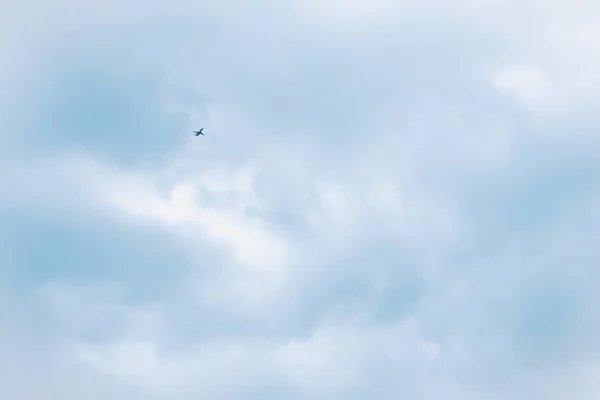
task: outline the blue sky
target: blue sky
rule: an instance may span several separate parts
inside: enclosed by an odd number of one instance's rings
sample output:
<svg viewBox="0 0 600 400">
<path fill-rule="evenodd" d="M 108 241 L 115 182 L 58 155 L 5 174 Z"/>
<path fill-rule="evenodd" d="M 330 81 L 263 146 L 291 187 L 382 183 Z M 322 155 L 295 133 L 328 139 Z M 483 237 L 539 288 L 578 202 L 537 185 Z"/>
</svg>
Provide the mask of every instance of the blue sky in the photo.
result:
<svg viewBox="0 0 600 400">
<path fill-rule="evenodd" d="M 8 399 L 332 399 L 598 399 L 600 280 L 598 243 L 600 228 L 600 121 L 595 107 L 600 98 L 600 7 L 592 1 L 363 1 L 313 0 L 193 2 L 188 0 L 144 2 L 136 0 L 79 2 L 30 0 L 8 5 L 0 20 L 0 297 L 0 397 Z M 206 137 L 194 138 L 191 131 L 203 126 Z"/>
</svg>

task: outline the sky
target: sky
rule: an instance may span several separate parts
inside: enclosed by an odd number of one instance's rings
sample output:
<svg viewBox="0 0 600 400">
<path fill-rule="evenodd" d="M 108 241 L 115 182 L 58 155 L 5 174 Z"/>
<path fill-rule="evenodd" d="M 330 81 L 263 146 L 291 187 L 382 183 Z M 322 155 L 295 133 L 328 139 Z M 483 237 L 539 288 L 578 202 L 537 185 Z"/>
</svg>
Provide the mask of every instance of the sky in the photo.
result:
<svg viewBox="0 0 600 400">
<path fill-rule="evenodd" d="M 6 3 L 0 17 L 0 355 L 0 397 L 8 400 L 145 399 L 402 399 L 429 400 L 564 399 L 591 400 L 600 397 L 600 252 L 596 247 L 600 234 L 600 7 L 596 1 L 514 0 L 280 0 L 276 1 L 106 0 L 26 0 Z M 202 127 L 206 136 L 194 137 L 192 131 Z"/>
</svg>

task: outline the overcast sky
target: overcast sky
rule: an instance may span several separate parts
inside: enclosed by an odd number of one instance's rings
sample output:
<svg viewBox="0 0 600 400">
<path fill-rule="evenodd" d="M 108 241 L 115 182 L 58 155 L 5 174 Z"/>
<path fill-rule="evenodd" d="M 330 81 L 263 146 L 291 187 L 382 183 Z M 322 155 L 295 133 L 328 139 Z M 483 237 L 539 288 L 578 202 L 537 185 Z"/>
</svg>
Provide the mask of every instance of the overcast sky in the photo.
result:
<svg viewBox="0 0 600 400">
<path fill-rule="evenodd" d="M 600 393 L 600 37 L 600 5 L 595 1 L 524 0 L 279 0 L 275 1 L 109 0 L 16 0 L 3 5 L 0 20 L 0 398 L 10 400 L 367 399 L 464 400 L 599 399 Z M 192 131 L 202 127 L 206 136 L 194 137 Z"/>
</svg>

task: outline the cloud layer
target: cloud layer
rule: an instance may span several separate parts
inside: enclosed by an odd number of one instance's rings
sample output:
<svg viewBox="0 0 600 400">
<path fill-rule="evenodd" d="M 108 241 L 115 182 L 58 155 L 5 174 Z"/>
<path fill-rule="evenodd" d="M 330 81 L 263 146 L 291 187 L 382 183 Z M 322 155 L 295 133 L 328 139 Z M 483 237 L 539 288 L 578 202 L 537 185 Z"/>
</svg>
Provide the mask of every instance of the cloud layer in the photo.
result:
<svg viewBox="0 0 600 400">
<path fill-rule="evenodd" d="M 488 1 L 263 1 L 259 3 L 167 1 L 80 2 L 61 0 L 49 5 L 32 0 L 8 6 L 0 23 L 0 111 L 0 236 L 1 350 L 0 396 L 9 399 L 97 398 L 134 399 L 280 399 L 463 399 L 598 398 L 598 340 L 600 196 L 599 127 L 594 105 L 600 100 L 600 22 L 592 18 L 600 9 L 594 2 Z M 192 137 L 191 130 L 203 126 L 207 137 Z"/>
</svg>

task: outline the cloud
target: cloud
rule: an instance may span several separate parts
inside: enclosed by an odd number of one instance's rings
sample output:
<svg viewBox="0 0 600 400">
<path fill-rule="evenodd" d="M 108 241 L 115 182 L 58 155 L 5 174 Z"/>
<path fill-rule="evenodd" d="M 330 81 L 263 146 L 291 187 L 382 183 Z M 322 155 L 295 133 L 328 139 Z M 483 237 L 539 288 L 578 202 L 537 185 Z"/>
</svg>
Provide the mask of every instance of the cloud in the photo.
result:
<svg viewBox="0 0 600 400">
<path fill-rule="evenodd" d="M 593 106 L 599 98 L 595 3 L 581 0 L 567 7 L 560 2 L 337 2 L 262 2 L 260 6 L 231 2 L 76 2 L 62 0 L 50 7 L 32 0 L 8 6 L 0 32 L 0 56 L 8 61 L 0 69 L 1 172 L 0 209 L 0 297 L 1 347 L 10 355 L 1 365 L 5 398 L 79 398 L 85 393 L 104 398 L 381 398 L 596 398 L 598 280 L 596 276 L 598 216 L 598 121 Z M 205 127 L 206 137 L 191 137 L 196 128 Z"/>
<path fill-rule="evenodd" d="M 116 375 L 151 390 L 165 391 L 165 395 L 189 391 L 214 395 L 226 392 L 241 395 L 247 390 L 252 390 L 255 379 L 271 379 L 267 386 L 276 387 L 279 381 L 287 382 L 291 391 L 303 396 L 352 395 L 352 391 L 379 383 L 393 384 L 395 391 L 402 382 L 393 382 L 394 371 L 406 364 L 412 366 L 414 378 L 421 380 L 431 364 L 436 364 L 440 356 L 438 346 L 421 340 L 416 333 L 414 324 L 410 320 L 405 323 L 395 324 L 388 327 L 370 327 L 355 323 L 321 327 L 306 339 L 275 343 L 256 342 L 244 343 L 221 341 L 207 343 L 192 355 L 188 354 L 169 360 L 159 355 L 155 345 L 147 342 L 128 342 L 104 349 L 84 347 L 79 350 L 83 359 L 107 373 Z M 371 375 L 366 368 L 375 368 L 381 371 L 381 375 Z M 236 385 L 230 385 L 230 377 L 235 377 Z"/>
<path fill-rule="evenodd" d="M 541 107 L 545 106 L 544 102 L 552 95 L 552 85 L 545 76 L 541 72 L 534 69 L 518 68 L 512 68 L 499 73 L 494 79 L 494 84 L 501 90 L 506 91 L 513 96 L 527 108 L 533 111 Z"/>
</svg>

